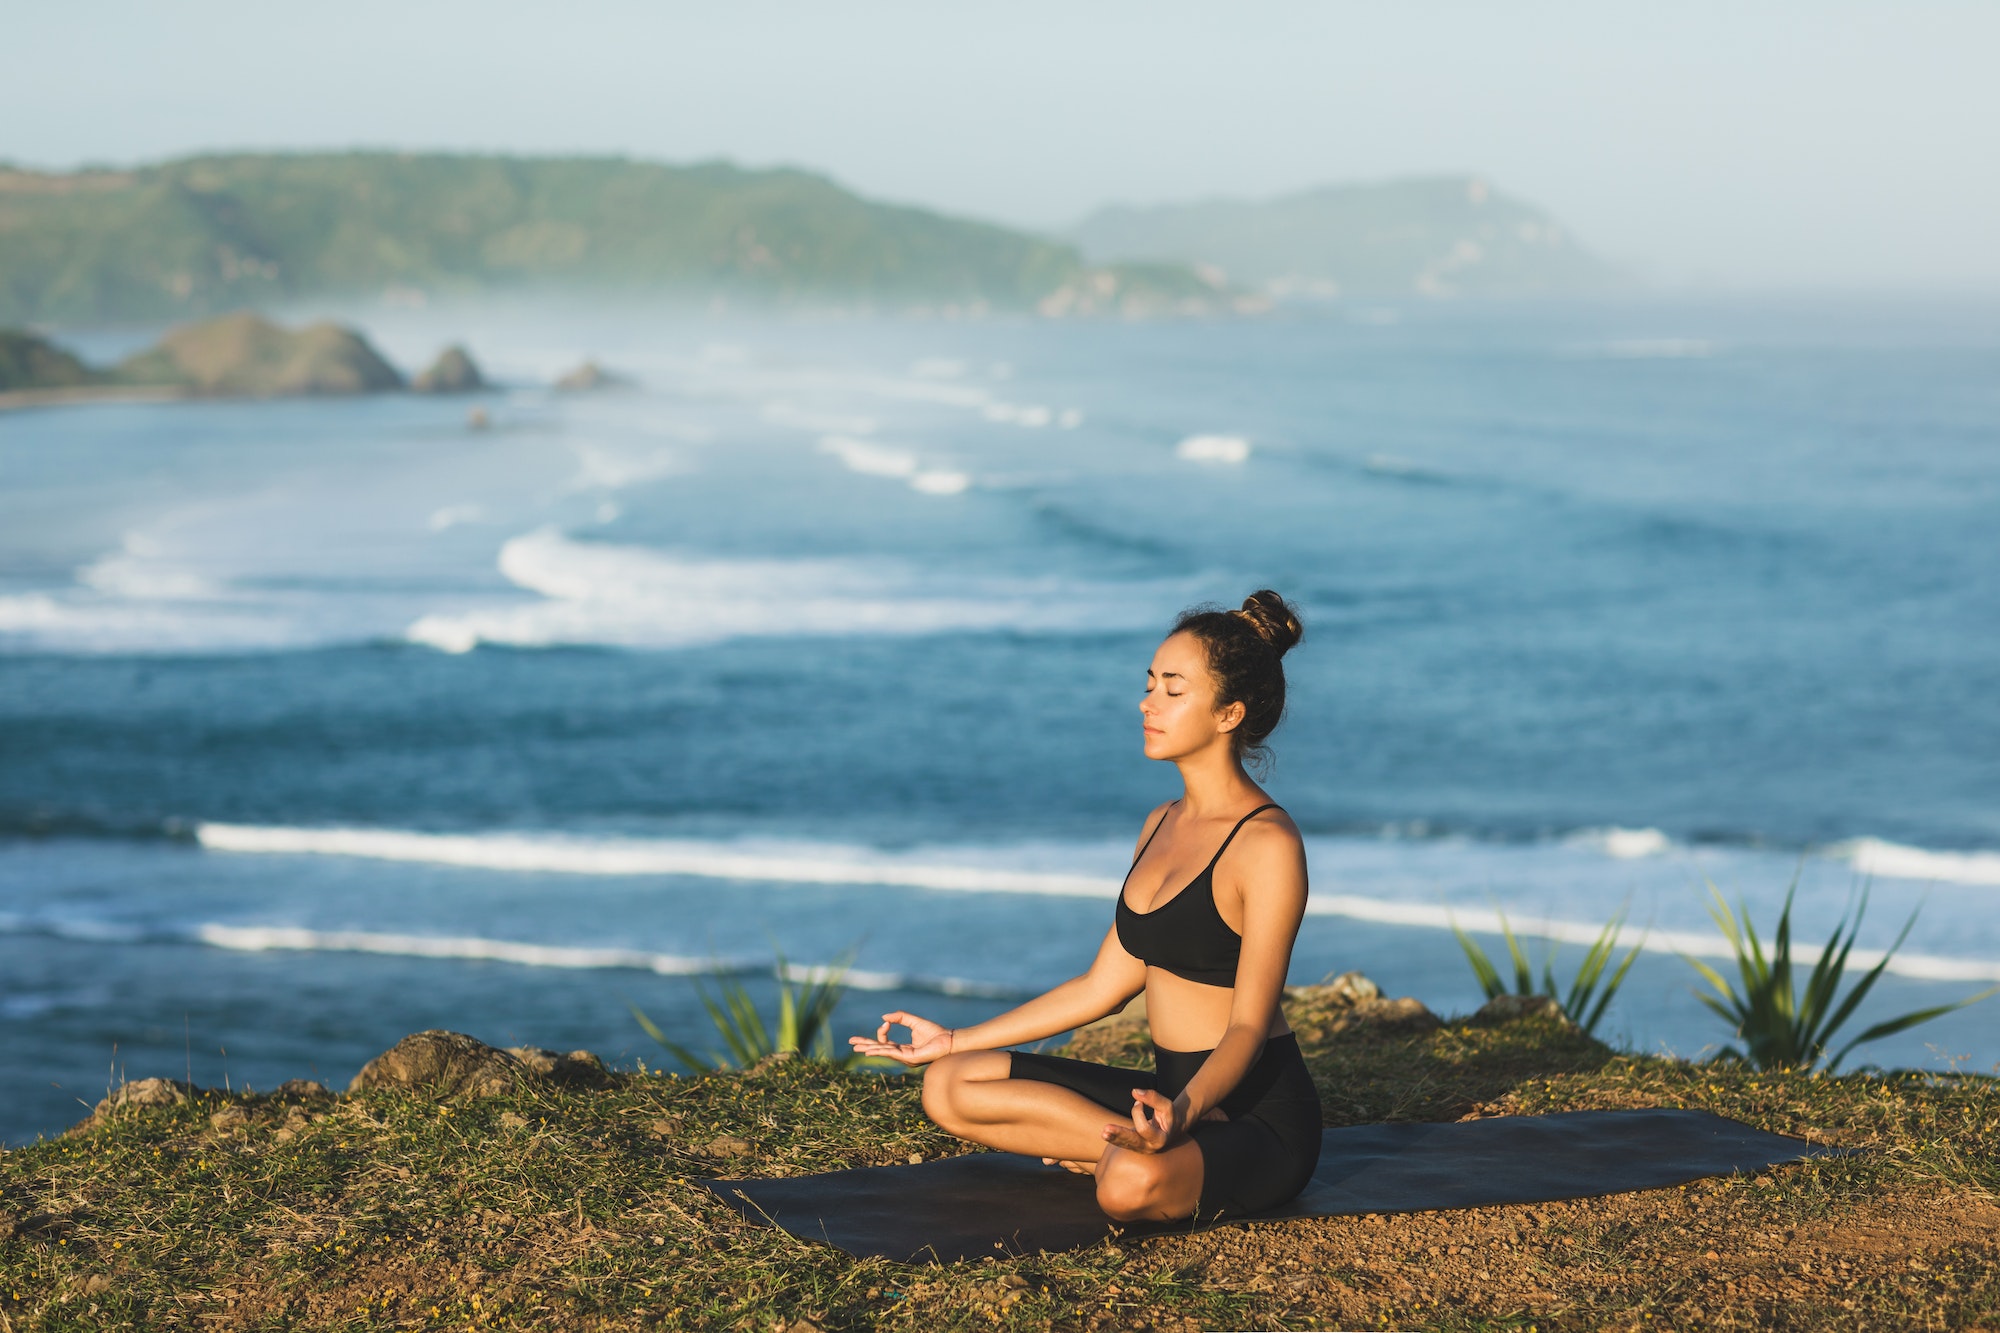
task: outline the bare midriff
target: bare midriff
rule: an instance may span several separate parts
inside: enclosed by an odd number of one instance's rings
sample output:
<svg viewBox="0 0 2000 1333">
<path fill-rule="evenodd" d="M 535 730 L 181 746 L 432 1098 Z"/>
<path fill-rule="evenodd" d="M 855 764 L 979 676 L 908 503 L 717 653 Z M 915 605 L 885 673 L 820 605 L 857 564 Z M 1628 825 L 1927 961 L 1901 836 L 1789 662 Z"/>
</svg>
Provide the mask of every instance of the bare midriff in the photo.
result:
<svg viewBox="0 0 2000 1333">
<path fill-rule="evenodd" d="M 1153 1044 L 1168 1050 L 1191 1052 L 1211 1050 L 1220 1042 L 1230 1023 L 1234 989 L 1191 981 L 1156 967 L 1148 967 L 1145 997 Z M 1274 1016 L 1266 1039 L 1291 1031 L 1281 1008 Z"/>
</svg>

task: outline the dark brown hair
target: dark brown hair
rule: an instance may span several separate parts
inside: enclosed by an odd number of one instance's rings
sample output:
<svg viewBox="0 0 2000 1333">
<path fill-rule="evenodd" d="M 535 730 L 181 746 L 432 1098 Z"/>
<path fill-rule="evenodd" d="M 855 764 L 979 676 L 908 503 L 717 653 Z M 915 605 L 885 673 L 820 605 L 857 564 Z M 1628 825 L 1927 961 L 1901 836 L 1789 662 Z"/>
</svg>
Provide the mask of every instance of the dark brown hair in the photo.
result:
<svg viewBox="0 0 2000 1333">
<path fill-rule="evenodd" d="M 1302 638 L 1303 628 L 1295 608 L 1273 590 L 1265 589 L 1252 593 L 1236 611 L 1210 605 L 1187 609 L 1175 621 L 1172 633 L 1188 632 L 1201 642 L 1215 686 L 1218 710 L 1240 701 L 1246 714 L 1232 734 L 1238 754 L 1255 761 L 1267 758 L 1266 741 L 1282 719 L 1287 691 L 1281 657 Z"/>
</svg>

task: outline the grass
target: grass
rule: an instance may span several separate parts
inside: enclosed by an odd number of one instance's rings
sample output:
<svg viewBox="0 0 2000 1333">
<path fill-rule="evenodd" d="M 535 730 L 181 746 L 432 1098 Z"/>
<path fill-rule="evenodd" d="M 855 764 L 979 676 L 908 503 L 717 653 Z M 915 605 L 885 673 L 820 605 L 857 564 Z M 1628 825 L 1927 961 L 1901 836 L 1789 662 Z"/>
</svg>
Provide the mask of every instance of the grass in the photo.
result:
<svg viewBox="0 0 2000 1333">
<path fill-rule="evenodd" d="M 918 1079 L 852 1073 L 798 1057 L 694 1078 L 630 1072 L 599 1092 L 545 1085 L 504 1097 L 443 1106 L 393 1091 L 305 1100 L 211 1094 L 179 1107 L 121 1113 L 104 1126 L 0 1155 L 0 1277 L 0 1332 L 135 1328 L 330 1329 L 1019 1329 L 1392 1327 L 1418 1329 L 1738 1327 L 1966 1327 L 2000 1320 L 2000 1081 L 1975 1076 L 1767 1073 L 1619 1054 L 1562 1025 L 1536 1019 L 1492 1027 L 1457 1021 L 1427 1032 L 1343 1026 L 1339 1012 L 1300 1005 L 1292 1015 L 1333 1123 L 1644 1105 L 1700 1106 L 1765 1127 L 1870 1147 L 1868 1154 L 1690 1188 L 1531 1208 L 1329 1219 L 1093 1248 L 1078 1253 L 915 1267 L 860 1260 L 745 1222 L 692 1180 L 705 1175 L 791 1174 L 936 1157 L 964 1149 L 921 1117 Z M 1818 1266 L 1769 1288 L 1718 1286 L 1705 1270 L 1759 1265 L 1787 1228 L 1777 1252 Z M 1131 1059 L 1143 1043 L 1128 1029 L 1089 1032 L 1078 1045 L 1094 1058 Z M 1876 1262 L 1817 1238 L 1858 1227 L 1904 1247 Z"/>
</svg>

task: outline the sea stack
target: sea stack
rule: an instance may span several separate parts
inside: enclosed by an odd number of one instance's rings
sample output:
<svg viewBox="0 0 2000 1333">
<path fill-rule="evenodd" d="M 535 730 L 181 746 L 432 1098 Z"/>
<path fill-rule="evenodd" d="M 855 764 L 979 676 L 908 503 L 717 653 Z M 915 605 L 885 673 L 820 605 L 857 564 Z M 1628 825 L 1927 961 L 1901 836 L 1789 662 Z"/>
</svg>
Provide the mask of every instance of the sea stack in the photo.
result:
<svg viewBox="0 0 2000 1333">
<path fill-rule="evenodd" d="M 455 345 L 445 349 L 432 364 L 412 381 L 410 387 L 413 392 L 432 394 L 458 394 L 475 392 L 489 387 L 482 373 L 465 348 Z"/>
<path fill-rule="evenodd" d="M 629 386 L 630 381 L 607 370 L 594 361 L 587 360 L 555 381 L 555 389 L 568 392 L 582 392 Z"/>
<path fill-rule="evenodd" d="M 242 311 L 172 329 L 157 345 L 121 363 L 114 375 L 123 383 L 177 387 L 206 395 L 261 397 L 304 395 L 345 395 L 402 390 L 403 378 L 360 334 L 327 321 L 296 331 L 285 329 L 251 311 Z"/>
</svg>

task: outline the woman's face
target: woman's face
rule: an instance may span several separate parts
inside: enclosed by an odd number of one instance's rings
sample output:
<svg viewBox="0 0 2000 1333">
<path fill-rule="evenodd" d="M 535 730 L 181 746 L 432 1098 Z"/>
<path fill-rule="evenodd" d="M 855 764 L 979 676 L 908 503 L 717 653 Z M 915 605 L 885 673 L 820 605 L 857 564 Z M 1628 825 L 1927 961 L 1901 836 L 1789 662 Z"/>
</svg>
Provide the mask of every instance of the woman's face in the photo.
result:
<svg viewBox="0 0 2000 1333">
<path fill-rule="evenodd" d="M 1219 713 L 1215 708 L 1215 690 L 1203 646 L 1192 634 L 1181 632 L 1169 636 L 1156 651 L 1147 672 L 1145 691 L 1141 703 L 1145 755 L 1152 759 L 1175 761 L 1221 741 L 1241 719 L 1241 704 L 1235 704 Z"/>
</svg>

